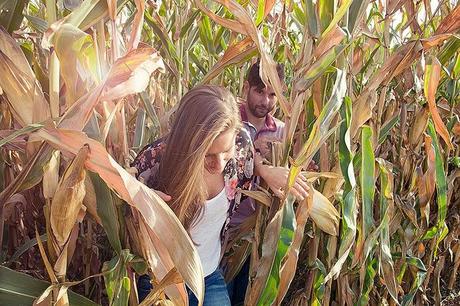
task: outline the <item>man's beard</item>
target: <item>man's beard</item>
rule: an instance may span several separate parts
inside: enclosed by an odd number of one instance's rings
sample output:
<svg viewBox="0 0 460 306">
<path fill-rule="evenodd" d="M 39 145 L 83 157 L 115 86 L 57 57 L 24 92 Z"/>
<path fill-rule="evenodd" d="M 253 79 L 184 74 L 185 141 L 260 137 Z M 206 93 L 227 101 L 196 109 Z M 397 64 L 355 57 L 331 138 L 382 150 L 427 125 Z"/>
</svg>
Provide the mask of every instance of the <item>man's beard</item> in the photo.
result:
<svg viewBox="0 0 460 306">
<path fill-rule="evenodd" d="M 252 115 L 258 118 L 264 118 L 268 113 L 272 111 L 274 106 L 271 108 L 256 106 L 254 106 L 248 103 L 249 109 Z"/>
</svg>

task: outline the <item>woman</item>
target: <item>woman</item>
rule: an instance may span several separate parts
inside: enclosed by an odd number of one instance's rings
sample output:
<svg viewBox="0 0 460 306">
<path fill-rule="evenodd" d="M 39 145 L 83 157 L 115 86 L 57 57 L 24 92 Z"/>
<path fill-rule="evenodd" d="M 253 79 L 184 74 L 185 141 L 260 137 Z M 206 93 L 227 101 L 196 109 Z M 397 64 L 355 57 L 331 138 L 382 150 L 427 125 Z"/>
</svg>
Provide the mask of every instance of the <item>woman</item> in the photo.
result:
<svg viewBox="0 0 460 306">
<path fill-rule="evenodd" d="M 203 268 L 205 279 L 205 288 L 204 305 L 231 305 L 222 273 L 218 268 L 221 255 L 222 238 L 231 216 L 237 209 L 241 200 L 241 196 L 236 196 L 236 188 L 249 189 L 253 175 L 253 150 L 250 138 L 246 131 L 242 129 L 238 108 L 235 99 L 229 91 L 221 87 L 205 85 L 197 87 L 189 91 L 182 99 L 176 113 L 170 134 L 164 139 L 157 141 L 143 149 L 133 164 L 138 170 L 138 178 L 152 188 L 171 196 L 170 206 L 186 229 L 197 248 Z M 189 291 L 190 305 L 198 304 L 195 296 Z"/>
<path fill-rule="evenodd" d="M 204 305 L 230 305 L 226 284 L 218 266 L 221 258 L 221 250 L 225 248 L 226 233 L 232 216 L 241 215 L 242 209 L 238 209 L 243 198 L 242 194 L 235 191 L 250 189 L 254 173 L 254 152 L 249 133 L 243 129 L 236 100 L 228 90 L 219 86 L 204 85 L 192 89 L 182 98 L 174 119 L 170 134 L 143 149 L 132 165 L 138 169 L 138 178 L 148 186 L 171 197 L 168 203 L 189 234 L 198 251 L 203 268 L 205 279 Z M 288 169 L 263 165 L 260 156 L 256 156 L 257 164 L 257 172 L 279 196 L 287 180 Z M 303 177 L 299 177 L 291 191 L 300 200 L 307 196 L 308 187 Z M 148 278 L 140 278 L 139 295 L 141 300 L 147 295 L 151 287 Z M 189 290 L 189 305 L 197 305 L 197 299 Z M 232 227 L 242 221 L 233 222 Z"/>
</svg>

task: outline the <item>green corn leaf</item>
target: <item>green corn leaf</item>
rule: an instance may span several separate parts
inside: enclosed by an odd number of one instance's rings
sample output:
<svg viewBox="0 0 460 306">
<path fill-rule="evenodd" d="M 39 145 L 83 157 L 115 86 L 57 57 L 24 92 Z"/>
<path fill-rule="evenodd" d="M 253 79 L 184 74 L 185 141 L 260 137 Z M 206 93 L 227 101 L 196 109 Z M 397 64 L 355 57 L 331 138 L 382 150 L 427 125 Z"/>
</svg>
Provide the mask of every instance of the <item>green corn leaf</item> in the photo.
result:
<svg viewBox="0 0 460 306">
<path fill-rule="evenodd" d="M 307 0 L 305 3 L 305 17 L 308 22 L 308 28 L 310 33 L 312 37 L 318 38 L 320 35 L 318 25 L 318 18 L 316 8 L 317 4 L 316 4 L 311 0 Z"/>
<path fill-rule="evenodd" d="M 198 41 L 199 35 L 199 28 L 197 27 L 193 27 L 195 28 L 191 28 L 191 29 L 189 32 L 184 45 L 184 50 L 190 50 L 189 53 L 189 54 L 193 53 L 193 48 L 197 41 Z"/>
<path fill-rule="evenodd" d="M 183 38 L 186 34 L 188 35 L 190 30 L 192 26 L 196 20 L 201 11 L 197 9 L 198 10 L 195 10 L 186 22 L 182 27 L 180 33 L 180 37 Z"/>
<path fill-rule="evenodd" d="M 452 76 L 454 79 L 458 79 L 460 75 L 460 53 L 458 54 L 457 55 L 456 60 L 454 65 L 452 69 Z"/>
<path fill-rule="evenodd" d="M 421 239 L 423 240 L 427 240 L 432 239 L 437 235 L 439 230 L 438 226 L 434 226 L 429 229 L 428 229 L 424 235 Z"/>
<path fill-rule="evenodd" d="M 435 154 L 436 172 L 436 185 L 437 193 L 438 215 L 438 224 L 441 224 L 445 221 L 447 213 L 447 182 L 446 175 L 444 169 L 444 162 L 440 148 L 439 143 L 435 129 L 433 124 L 431 120 L 429 120 L 428 125 L 428 134 L 431 136 Z"/>
<path fill-rule="evenodd" d="M 322 36 L 323 37 L 331 30 L 332 30 L 343 17 L 348 10 L 353 1 L 351 0 L 346 0 L 341 2 L 341 5 L 338 10 L 334 13 L 332 21 L 329 24 L 327 28 L 323 31 Z"/>
<path fill-rule="evenodd" d="M 448 40 L 444 45 L 439 53 L 439 56 L 437 56 L 440 62 L 443 66 L 447 64 L 453 57 L 460 48 L 460 40 L 458 37 L 454 36 Z"/>
<path fill-rule="evenodd" d="M 356 0 L 358 1 L 353 1 L 352 5 L 350 7 L 349 11 L 348 28 L 350 33 L 353 33 L 360 21 L 362 17 L 363 17 L 367 7 L 370 2 L 369 0 Z"/>
<path fill-rule="evenodd" d="M 32 305 L 35 299 L 37 299 L 50 285 L 50 283 L 32 277 L 26 274 L 12 270 L 4 266 L 0 266 L 0 305 Z M 82 296 L 77 294 L 68 289 L 69 303 L 72 306 L 97 306 L 98 304 Z"/>
<path fill-rule="evenodd" d="M 103 227 L 107 235 L 109 241 L 113 249 L 119 254 L 122 250 L 120 236 L 120 224 L 119 224 L 117 211 L 114 204 L 111 192 L 107 185 L 100 177 L 97 173 L 89 172 L 89 175 L 93 184 L 96 195 L 97 203 L 97 212 L 102 222 Z"/>
<path fill-rule="evenodd" d="M 384 215 L 381 221 L 380 242 L 380 251 L 379 262 L 385 283 L 386 286 L 391 296 L 397 304 L 398 302 L 398 295 L 396 283 L 396 278 L 394 269 L 394 265 L 391 252 L 389 224 L 390 218 L 390 213 L 394 208 L 393 198 L 394 180 L 392 170 L 392 165 L 382 159 L 376 158 L 380 169 L 380 179 L 381 183 L 380 198 L 380 216 Z"/>
<path fill-rule="evenodd" d="M 345 183 L 341 201 L 342 211 L 341 231 L 340 236 L 341 240 L 339 249 L 338 258 L 336 262 L 325 279 L 325 282 L 334 277 L 337 277 L 350 252 L 355 240 L 357 228 L 357 214 L 356 189 L 356 181 L 353 164 L 353 157 L 350 132 L 352 115 L 352 102 L 349 97 L 345 97 L 344 102 L 340 110 L 341 116 L 343 120 L 340 127 L 339 146 L 339 159 L 340 167 Z"/>
<path fill-rule="evenodd" d="M 28 4 L 29 0 L 0 0 L 0 25 L 4 28 L 10 33 L 11 33 L 19 28 L 21 24 L 24 17 L 22 13 L 27 4 Z"/>
<path fill-rule="evenodd" d="M 74 10 L 68 16 L 67 22 L 73 25 L 78 27 L 84 31 L 88 29 L 97 23 L 101 20 L 108 17 L 108 8 L 106 0 L 87 0 L 82 2 L 80 6 Z M 129 0 L 117 0 L 117 7 L 120 11 L 122 8 Z"/>
<path fill-rule="evenodd" d="M 418 290 L 422 285 L 427 273 L 426 269 L 421 259 L 414 257 L 408 257 L 406 260 L 408 264 L 416 267 L 419 269 L 416 274 L 416 276 L 410 290 L 407 294 L 403 296 L 402 300 L 401 305 L 402 306 L 412 305 L 412 301 L 415 295 Z"/>
<path fill-rule="evenodd" d="M 379 133 L 378 144 L 382 144 L 385 140 L 388 135 L 393 128 L 399 121 L 400 118 L 399 115 L 396 115 L 382 127 Z"/>
<path fill-rule="evenodd" d="M 207 69 L 203 66 L 203 62 L 194 54 L 196 53 L 191 52 L 189 53 L 190 57 L 190 58 L 193 62 L 204 75 L 206 75 L 207 71 Z"/>
<path fill-rule="evenodd" d="M 203 15 L 200 22 L 199 27 L 199 35 L 202 43 L 205 47 L 207 52 L 211 55 L 215 55 L 215 50 L 213 42 L 213 32 L 210 20 L 208 16 L 207 15 Z"/>
<path fill-rule="evenodd" d="M 156 112 L 153 106 L 150 101 L 149 97 L 148 97 L 147 93 L 143 92 L 139 94 L 139 96 L 143 104 L 143 108 L 144 108 L 147 114 L 147 115 L 153 123 L 156 129 L 159 129 L 160 125 L 160 122 Z M 158 135 L 153 135 L 156 136 Z"/>
<path fill-rule="evenodd" d="M 104 278 L 110 305 L 124 306 L 128 306 L 129 295 L 130 289 L 130 282 L 127 271 L 127 267 L 128 263 L 134 259 L 134 255 L 130 254 L 129 250 L 124 249 L 117 255 L 108 262 L 105 262 L 103 266 Z"/>
<path fill-rule="evenodd" d="M 321 302 L 323 298 L 324 297 L 325 289 L 324 279 L 327 273 L 326 268 L 322 262 L 317 258 L 315 261 L 314 266 L 317 270 L 315 277 L 313 288 L 312 305 L 319 306 L 323 304 Z"/>
<path fill-rule="evenodd" d="M 216 54 L 218 54 L 222 51 L 227 49 L 227 46 L 225 45 L 225 41 L 223 38 L 224 33 L 227 32 L 226 28 L 224 27 L 219 27 L 219 28 L 217 31 L 213 36 L 213 40 L 212 44 Z M 222 45 L 223 43 L 225 48 L 222 47 Z"/>
<path fill-rule="evenodd" d="M 330 23 L 332 20 L 335 12 L 334 11 L 334 1 L 332 0 L 323 0 L 317 2 L 319 19 L 322 31 L 324 31 Z"/>
<path fill-rule="evenodd" d="M 345 72 L 341 70 L 337 70 L 336 81 L 330 99 L 323 108 L 313 127 L 308 139 L 295 159 L 294 165 L 299 166 L 303 165 L 311 160 L 312 156 L 319 150 L 320 146 L 325 140 L 331 131 L 330 127 L 330 123 L 337 113 L 341 106 L 346 92 Z"/>
<path fill-rule="evenodd" d="M 162 28 L 146 10 L 144 15 L 145 21 L 150 27 L 153 31 L 158 37 L 162 43 L 162 45 L 165 47 L 161 50 L 165 50 L 167 55 L 173 64 L 175 64 L 175 72 L 177 73 L 180 62 L 179 58 L 177 56 L 177 51 L 175 46 L 167 34 L 165 29 Z"/>
<path fill-rule="evenodd" d="M 394 276 L 394 272 L 391 257 L 389 239 L 389 231 L 390 211 L 393 210 L 393 178 L 392 173 L 387 169 L 392 169 L 391 165 L 390 165 L 382 159 L 377 158 L 380 167 L 381 173 L 380 211 L 381 220 L 379 226 L 365 238 L 363 254 L 364 253 L 363 261 L 365 263 L 372 250 L 377 243 L 380 236 L 380 250 L 383 251 L 385 260 L 384 264 L 386 265 L 390 264 L 390 266 L 385 266 L 388 273 Z M 392 290 L 392 296 L 396 299 L 397 296 L 396 291 L 396 285 L 390 284 L 389 290 Z M 364 195 L 363 197 L 363 203 L 364 201 Z"/>
<path fill-rule="evenodd" d="M 135 128 L 133 140 L 133 144 L 132 146 L 136 149 L 142 148 L 145 144 L 145 128 L 146 112 L 144 108 L 140 107 L 137 111 Z"/>
<path fill-rule="evenodd" d="M 301 7 L 302 3 L 294 3 L 296 2 L 292 3 L 293 7 L 293 16 L 298 23 L 299 23 L 302 28 L 304 27 L 307 21 L 306 16 L 306 12 L 305 14 Z M 308 3 L 309 2 L 312 4 L 311 1 L 305 1 Z M 310 30 L 311 32 L 311 29 Z"/>
<path fill-rule="evenodd" d="M 375 186 L 374 182 L 375 164 L 375 160 L 374 151 L 372 145 L 372 140 L 373 132 L 369 126 L 364 125 L 362 129 L 362 159 L 361 166 L 360 181 L 362 196 L 362 216 L 363 220 L 362 237 L 364 241 L 374 225 L 373 210 L 374 194 Z"/>
<path fill-rule="evenodd" d="M 448 232 L 448 228 L 445 221 L 447 214 L 447 179 L 444 168 L 444 162 L 442 154 L 440 148 L 435 128 L 431 120 L 429 120 L 428 125 L 428 133 L 432 139 L 432 144 L 434 148 L 435 155 L 436 173 L 436 183 L 438 212 L 437 217 L 438 237 L 436 242 L 436 246 L 434 254 L 436 258 L 439 244 L 446 236 Z"/>
<path fill-rule="evenodd" d="M 17 248 L 15 252 L 7 262 L 6 265 L 9 265 L 19 259 L 19 257 L 31 248 L 37 245 L 37 238 L 32 238 L 24 243 L 24 244 Z M 43 242 L 47 241 L 48 237 L 46 233 L 40 236 L 40 240 Z"/>
<path fill-rule="evenodd" d="M 281 229 L 279 234 L 280 236 L 277 245 L 277 249 L 274 261 L 264 289 L 256 305 L 271 305 L 275 300 L 278 293 L 280 281 L 280 272 L 282 261 L 292 243 L 296 226 L 296 221 L 294 207 L 295 197 L 291 194 L 289 194 L 283 206 L 283 212 Z"/>
<path fill-rule="evenodd" d="M 130 290 L 130 284 L 131 282 L 129 277 L 125 276 L 121 279 L 120 292 L 118 296 L 114 301 L 113 306 L 128 306 Z"/>
<path fill-rule="evenodd" d="M 304 78 L 300 80 L 294 85 L 296 89 L 300 91 L 308 89 L 314 82 L 316 80 L 320 77 L 327 71 L 330 66 L 338 57 L 345 49 L 345 45 L 339 45 L 330 49 L 315 62 L 305 73 Z"/>
<path fill-rule="evenodd" d="M 259 0 L 258 3 L 256 19 L 255 23 L 257 27 L 261 22 L 262 22 L 264 17 L 265 1 L 263 0 Z"/>
<path fill-rule="evenodd" d="M 40 124 L 36 123 L 38 124 L 30 124 L 20 129 L 16 130 L 6 137 L 1 139 L 0 140 L 0 148 L 4 145 L 11 141 L 17 137 L 23 135 L 28 134 L 35 131 L 40 129 L 45 126 L 43 125 L 45 124 Z"/>
<path fill-rule="evenodd" d="M 370 260 L 367 266 L 366 265 L 365 273 L 366 271 L 364 282 L 364 289 L 359 299 L 358 305 L 360 305 L 364 306 L 369 304 L 369 295 L 372 290 L 374 286 L 374 280 L 377 273 L 377 259 L 373 258 L 375 259 Z"/>
<path fill-rule="evenodd" d="M 27 20 L 29 21 L 31 26 L 39 32 L 41 33 L 45 33 L 49 26 L 47 21 L 37 17 L 29 15 L 24 15 Z"/>
</svg>

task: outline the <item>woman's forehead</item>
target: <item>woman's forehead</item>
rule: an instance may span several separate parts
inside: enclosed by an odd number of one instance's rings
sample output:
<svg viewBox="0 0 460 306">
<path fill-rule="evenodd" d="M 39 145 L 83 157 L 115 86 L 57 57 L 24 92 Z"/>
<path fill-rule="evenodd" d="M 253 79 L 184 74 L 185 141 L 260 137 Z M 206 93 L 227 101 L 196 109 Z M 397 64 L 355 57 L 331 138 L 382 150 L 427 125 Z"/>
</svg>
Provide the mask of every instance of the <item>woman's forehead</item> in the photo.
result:
<svg viewBox="0 0 460 306">
<path fill-rule="evenodd" d="M 235 141 L 236 131 L 232 129 L 230 129 L 226 131 L 221 133 L 213 142 L 207 153 L 207 155 L 217 154 L 223 152 L 225 152 L 231 149 L 234 145 Z"/>
</svg>

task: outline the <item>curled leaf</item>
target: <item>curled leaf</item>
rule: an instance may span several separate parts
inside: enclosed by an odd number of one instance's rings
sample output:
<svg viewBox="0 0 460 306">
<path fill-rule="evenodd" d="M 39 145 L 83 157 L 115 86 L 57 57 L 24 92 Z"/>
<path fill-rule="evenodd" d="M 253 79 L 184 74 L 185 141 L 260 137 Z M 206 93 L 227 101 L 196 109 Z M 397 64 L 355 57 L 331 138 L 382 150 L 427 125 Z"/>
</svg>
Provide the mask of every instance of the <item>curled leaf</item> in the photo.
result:
<svg viewBox="0 0 460 306">
<path fill-rule="evenodd" d="M 85 182 L 86 172 L 84 166 L 89 153 L 89 146 L 86 145 L 81 148 L 76 156 L 67 168 L 58 186 L 51 204 L 50 213 L 50 221 L 53 234 L 59 246 L 62 247 L 66 242 L 77 220 L 78 214 L 81 208 L 83 200 L 85 196 Z"/>
<path fill-rule="evenodd" d="M 313 188 L 313 199 L 310 211 L 310 216 L 317 226 L 323 231 L 331 235 L 336 236 L 338 235 L 338 229 L 340 217 L 339 213 L 329 200 L 318 191 Z"/>
</svg>

